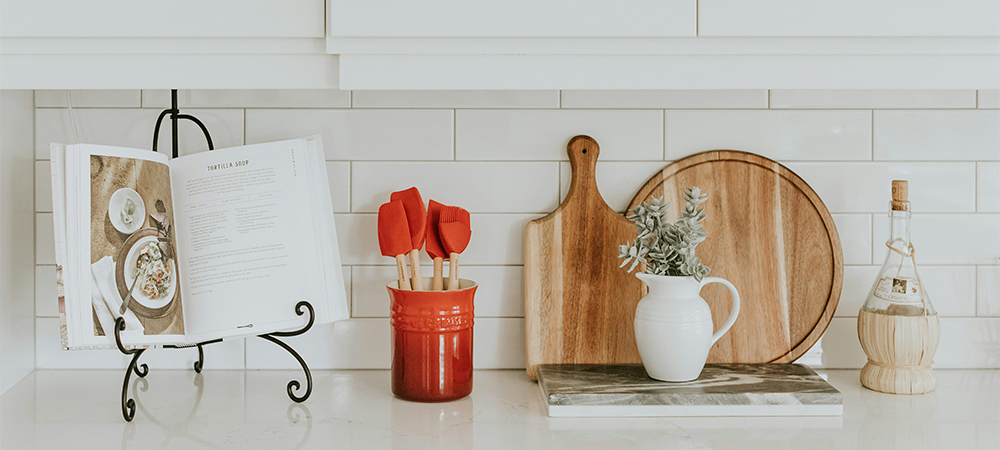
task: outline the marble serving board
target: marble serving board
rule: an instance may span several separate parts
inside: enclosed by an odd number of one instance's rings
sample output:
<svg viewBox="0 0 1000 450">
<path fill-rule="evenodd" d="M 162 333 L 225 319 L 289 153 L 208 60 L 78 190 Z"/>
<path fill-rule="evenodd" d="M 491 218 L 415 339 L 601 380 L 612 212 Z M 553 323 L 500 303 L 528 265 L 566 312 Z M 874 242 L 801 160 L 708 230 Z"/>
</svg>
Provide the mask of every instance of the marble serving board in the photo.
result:
<svg viewBox="0 0 1000 450">
<path fill-rule="evenodd" d="M 680 383 L 663 382 L 650 378 L 641 364 L 611 365 L 589 364 L 547 364 L 539 366 L 538 383 L 550 417 L 630 417 L 653 416 L 827 416 L 842 415 L 842 394 L 809 368 L 796 364 L 707 364 L 698 380 Z"/>
</svg>

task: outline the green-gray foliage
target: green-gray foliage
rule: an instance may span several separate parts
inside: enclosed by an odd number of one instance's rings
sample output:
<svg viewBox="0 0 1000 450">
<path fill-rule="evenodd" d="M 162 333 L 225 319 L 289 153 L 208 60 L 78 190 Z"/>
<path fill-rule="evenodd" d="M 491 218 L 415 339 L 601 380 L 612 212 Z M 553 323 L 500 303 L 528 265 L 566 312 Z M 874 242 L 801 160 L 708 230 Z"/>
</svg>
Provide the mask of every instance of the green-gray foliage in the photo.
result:
<svg viewBox="0 0 1000 450">
<path fill-rule="evenodd" d="M 710 268 L 702 264 L 695 254 L 695 247 L 706 239 L 707 233 L 701 224 L 705 220 L 704 207 L 699 207 L 707 198 L 709 194 L 702 194 L 698 187 L 691 187 L 684 192 L 684 197 L 687 203 L 680 218 L 674 223 L 669 223 L 667 215 L 668 203 L 664 203 L 662 198 L 653 198 L 650 203 L 643 203 L 628 213 L 627 218 L 636 225 L 638 236 L 634 242 L 621 245 L 619 258 L 624 258 L 621 268 L 632 262 L 628 269 L 630 273 L 643 261 L 646 265 L 645 272 L 650 274 L 674 276 L 692 276 L 699 282 L 710 272 Z"/>
</svg>

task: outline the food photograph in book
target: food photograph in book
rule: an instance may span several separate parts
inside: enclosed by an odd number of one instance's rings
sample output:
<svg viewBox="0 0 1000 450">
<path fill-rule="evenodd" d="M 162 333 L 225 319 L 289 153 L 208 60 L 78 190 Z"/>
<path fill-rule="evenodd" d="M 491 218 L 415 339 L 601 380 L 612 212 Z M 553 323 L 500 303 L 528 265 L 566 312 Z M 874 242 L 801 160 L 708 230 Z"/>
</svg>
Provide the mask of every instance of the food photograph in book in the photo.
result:
<svg viewBox="0 0 1000 450">
<path fill-rule="evenodd" d="M 127 331 L 141 331 L 145 335 L 184 334 L 182 303 L 173 225 L 174 212 L 171 194 L 169 169 L 167 165 L 152 161 L 104 155 L 91 155 L 91 212 L 91 259 L 93 282 L 91 292 L 94 336 L 112 335 L 115 317 L 124 317 Z"/>
</svg>

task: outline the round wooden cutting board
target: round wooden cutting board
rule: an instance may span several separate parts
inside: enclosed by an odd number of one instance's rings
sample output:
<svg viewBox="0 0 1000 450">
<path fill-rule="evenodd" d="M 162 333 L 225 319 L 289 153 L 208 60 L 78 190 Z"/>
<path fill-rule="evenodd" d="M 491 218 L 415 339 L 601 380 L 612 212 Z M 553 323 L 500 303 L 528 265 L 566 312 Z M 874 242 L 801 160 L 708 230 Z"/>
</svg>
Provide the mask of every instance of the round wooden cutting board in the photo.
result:
<svg viewBox="0 0 1000 450">
<path fill-rule="evenodd" d="M 684 205 L 683 190 L 696 185 L 710 196 L 705 204 L 707 239 L 697 247 L 696 254 L 711 270 L 710 276 L 726 278 L 738 288 L 742 304 L 740 314 L 730 331 L 713 346 L 708 357 L 708 363 L 788 363 L 801 356 L 820 338 L 832 319 L 841 293 L 843 273 L 843 256 L 840 241 L 831 215 L 816 193 L 797 175 L 777 162 L 754 154 L 736 151 L 708 151 L 674 162 L 652 177 L 638 192 L 629 205 L 630 209 L 654 197 L 662 197 L 670 203 L 670 220 L 675 220 Z M 722 285 L 714 284 L 705 287 L 701 294 L 710 305 L 716 330 L 727 320 L 730 308 L 729 294 Z"/>
</svg>

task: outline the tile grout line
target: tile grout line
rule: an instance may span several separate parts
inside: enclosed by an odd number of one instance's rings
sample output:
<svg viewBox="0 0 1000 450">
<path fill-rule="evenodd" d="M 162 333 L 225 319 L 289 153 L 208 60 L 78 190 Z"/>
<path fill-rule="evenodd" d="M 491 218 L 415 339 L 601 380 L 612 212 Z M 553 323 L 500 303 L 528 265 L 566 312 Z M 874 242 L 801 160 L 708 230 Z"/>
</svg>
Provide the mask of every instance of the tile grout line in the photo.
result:
<svg viewBox="0 0 1000 450">
<path fill-rule="evenodd" d="M 870 230 L 872 250 L 868 255 L 869 259 L 869 264 L 874 265 L 874 261 L 875 261 L 874 257 L 875 237 L 875 220 L 874 213 L 870 214 L 869 213 Z"/>
<path fill-rule="evenodd" d="M 874 162 L 874 137 L 875 131 L 874 108 L 871 112 L 871 126 L 870 147 L 869 152 L 870 160 Z"/>
<path fill-rule="evenodd" d="M 38 347 L 37 338 L 38 316 L 36 296 L 39 294 L 36 292 L 37 282 L 37 255 L 38 251 L 37 218 L 37 213 L 32 215 L 32 234 L 33 238 L 32 249 L 32 261 L 34 266 L 32 272 L 32 309 L 33 313 L 32 330 L 32 355 L 33 361 L 32 368 L 32 372 L 38 368 Z M 32 159 L 33 163 L 32 172 L 32 200 L 33 210 L 36 208 L 35 189 L 34 190 L 35 180 L 34 165 L 38 163 L 36 161 L 37 135 L 37 91 L 32 89 Z"/>
<path fill-rule="evenodd" d="M 662 125 L 663 129 L 661 135 L 663 141 L 662 148 L 662 160 L 667 162 L 667 139 L 668 127 L 666 110 L 662 110 Z"/>
</svg>

